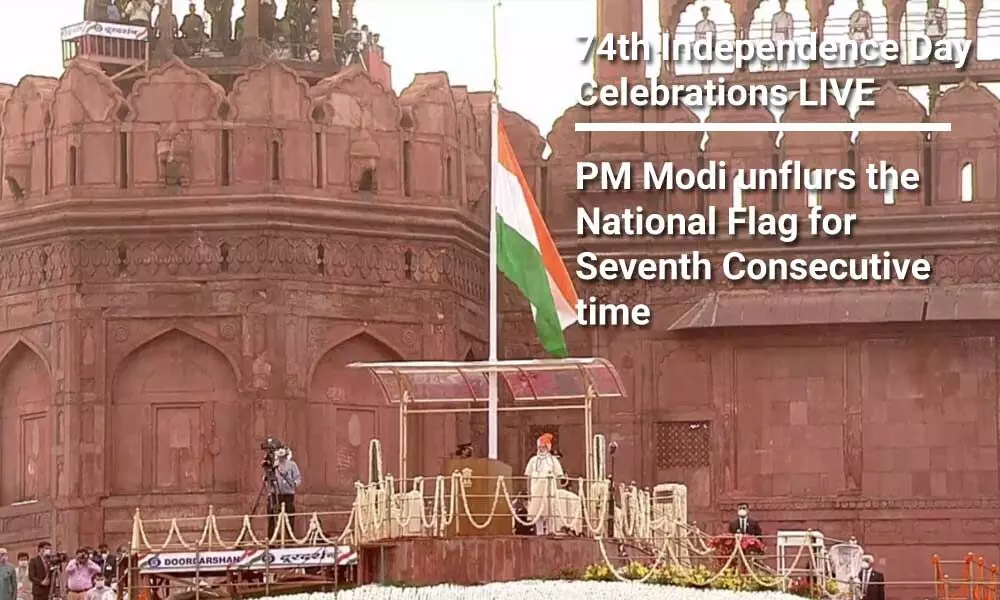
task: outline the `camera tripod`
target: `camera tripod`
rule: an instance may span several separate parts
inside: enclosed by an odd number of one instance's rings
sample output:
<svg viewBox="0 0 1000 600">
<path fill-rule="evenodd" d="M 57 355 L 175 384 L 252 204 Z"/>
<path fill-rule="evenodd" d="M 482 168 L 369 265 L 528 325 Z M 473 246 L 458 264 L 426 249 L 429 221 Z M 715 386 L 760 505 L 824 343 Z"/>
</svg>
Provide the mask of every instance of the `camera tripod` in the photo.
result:
<svg viewBox="0 0 1000 600">
<path fill-rule="evenodd" d="M 260 488 L 250 514 L 255 515 L 266 493 L 267 498 L 265 514 L 268 522 L 267 533 L 269 538 L 273 535 L 276 523 L 277 517 L 276 513 L 280 508 L 278 500 L 278 484 L 275 466 L 264 467 L 265 473 Z"/>
<path fill-rule="evenodd" d="M 62 562 L 50 565 L 47 577 L 50 583 L 47 600 L 63 600 L 67 595 L 62 588 Z"/>
</svg>

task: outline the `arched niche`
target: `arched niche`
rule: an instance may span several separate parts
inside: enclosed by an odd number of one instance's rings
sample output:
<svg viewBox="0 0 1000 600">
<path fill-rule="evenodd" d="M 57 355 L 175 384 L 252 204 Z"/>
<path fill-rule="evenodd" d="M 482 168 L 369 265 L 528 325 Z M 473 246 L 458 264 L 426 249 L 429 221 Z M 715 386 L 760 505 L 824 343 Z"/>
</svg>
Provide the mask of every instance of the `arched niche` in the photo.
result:
<svg viewBox="0 0 1000 600">
<path fill-rule="evenodd" d="M 813 20 L 819 24 L 818 30 L 824 39 L 832 41 L 836 40 L 846 42 L 850 39 L 850 24 L 851 16 L 858 10 L 859 6 L 871 16 L 872 40 L 887 40 L 890 33 L 898 32 L 899 27 L 898 20 L 895 24 L 888 21 L 888 13 L 889 7 L 885 0 L 810 0 L 811 3 L 823 3 L 826 7 L 818 19 Z M 837 61 L 822 61 L 823 69 L 830 69 L 851 68 L 865 65 L 857 61 L 846 63 L 841 63 Z M 867 66 L 884 66 L 884 60 Z M 888 0 L 890 5 L 895 0 Z"/>
<path fill-rule="evenodd" d="M 774 17 L 780 10 L 780 0 L 749 0 L 747 13 L 747 33 L 745 37 L 752 40 L 772 39 L 772 21 Z M 803 34 L 811 31 L 814 20 L 810 10 L 810 3 L 806 0 L 788 0 L 785 10 L 793 16 L 793 28 L 792 35 L 799 40 Z M 795 62 L 790 61 L 781 68 L 785 70 L 803 70 L 808 68 L 809 64 L 805 61 Z M 758 71 L 763 70 L 765 65 L 758 63 L 750 66 L 752 71 Z M 826 15 L 825 10 L 821 14 Z"/>
<path fill-rule="evenodd" d="M 314 102 L 320 102 L 329 107 L 333 115 L 335 125 L 354 127 L 361 127 L 361 115 L 356 105 L 362 103 L 370 106 L 370 128 L 375 131 L 398 132 L 402 113 L 400 102 L 392 91 L 386 89 L 379 83 L 371 79 L 366 72 L 358 69 L 348 69 L 321 81 L 311 88 L 309 93 Z"/>
<path fill-rule="evenodd" d="M 851 168 L 852 148 L 850 134 L 843 132 L 788 132 L 781 138 L 782 160 L 798 161 L 804 168 L 817 169 L 842 169 Z M 851 118 L 847 109 L 836 104 L 831 96 L 824 107 L 805 107 L 794 101 L 781 117 L 782 122 L 797 123 L 849 123 Z M 784 212 L 806 213 L 810 203 L 810 193 L 806 190 L 787 189 L 781 192 L 780 204 Z M 817 190 L 812 197 L 817 204 L 838 212 L 846 207 L 849 194 L 834 186 L 830 189 Z M 814 89 L 812 98 L 818 97 Z M 810 182 L 815 185 L 821 181 Z"/>
<path fill-rule="evenodd" d="M 715 26 L 715 39 L 722 41 L 732 41 L 737 39 L 738 31 L 745 28 L 744 20 L 733 11 L 742 9 L 742 3 L 718 2 L 707 0 L 698 0 L 693 2 L 679 3 L 667 10 L 673 11 L 667 17 L 668 21 L 664 26 L 673 32 L 673 39 L 685 43 L 692 43 L 696 41 L 697 27 L 704 17 L 703 10 L 708 9 L 707 17 Z M 687 60 L 678 63 L 676 55 L 672 67 L 677 75 L 707 74 L 700 62 Z M 708 72 L 715 73 L 733 73 L 736 66 L 731 62 L 716 61 Z M 664 16 L 661 12 L 661 24 L 664 20 Z"/>
<path fill-rule="evenodd" d="M 52 400 L 52 385 L 50 372 L 42 358 L 24 342 L 18 342 L 4 355 L 0 364 L 0 440 L 2 444 L 0 455 L 0 507 L 19 502 L 44 500 L 52 497 L 54 428 L 51 412 Z"/>
<path fill-rule="evenodd" d="M 131 125 L 129 146 L 131 150 L 131 181 L 138 187 L 161 187 L 165 181 L 165 167 L 161 162 L 160 156 L 164 148 L 170 148 L 174 158 L 174 168 L 180 172 L 185 185 L 215 186 L 222 179 L 224 155 L 221 148 L 222 115 L 226 113 L 226 95 L 224 89 L 201 72 L 174 58 L 136 81 L 127 101 L 129 110 L 127 120 Z"/>
<path fill-rule="evenodd" d="M 120 90 L 109 76 L 91 63 L 80 60 L 73 60 L 60 78 L 54 90 L 51 111 L 53 128 L 56 132 L 65 127 L 89 123 L 104 123 L 116 120 L 118 111 L 125 100 Z"/>
<path fill-rule="evenodd" d="M 4 106 L 3 119 L 3 178 L 13 178 L 26 195 L 45 193 L 47 185 L 47 175 L 48 153 L 47 142 L 51 117 L 49 113 L 52 97 L 58 81 L 50 77 L 25 76 L 11 93 Z M 10 199 L 13 195 L 5 183 L 0 196 Z"/>
<path fill-rule="evenodd" d="M 355 482 L 368 477 L 368 447 L 371 439 L 379 438 L 383 451 L 383 469 L 386 474 L 398 474 L 398 454 L 399 418 L 398 405 L 390 405 L 368 369 L 347 368 L 348 364 L 355 362 L 388 362 L 401 360 L 401 355 L 386 343 L 363 331 L 335 345 L 320 357 L 311 375 L 305 410 L 291 414 L 292 428 L 298 437 L 287 442 L 304 450 L 295 455 L 304 475 L 303 489 L 315 493 L 352 493 Z M 410 421 L 412 432 L 415 421 Z"/>
<path fill-rule="evenodd" d="M 870 132 L 860 134 L 855 141 L 855 148 L 859 178 L 865 177 L 864 172 L 869 164 L 877 164 L 884 161 L 901 169 L 917 169 L 923 172 L 924 134 L 917 132 Z M 875 107 L 861 108 L 856 117 L 856 122 L 865 123 L 923 122 L 927 115 L 926 110 L 910 92 L 889 83 L 875 93 Z M 895 195 L 895 203 L 891 206 L 885 205 L 885 194 L 881 191 L 871 190 L 863 180 L 855 195 L 857 208 L 865 212 L 891 212 L 895 214 L 918 211 L 924 209 L 921 191 L 913 192 L 898 191 Z"/>
<path fill-rule="evenodd" d="M 279 180 L 293 185 L 308 186 L 314 184 L 314 160 L 317 154 L 313 119 L 313 104 L 309 96 L 308 84 L 293 71 L 281 63 L 270 61 L 251 69 L 236 80 L 229 101 L 233 131 L 232 141 L 233 169 L 236 181 L 259 184 L 268 180 Z"/>
<path fill-rule="evenodd" d="M 113 379 L 109 431 L 111 489 L 114 494 L 237 492 L 242 475 L 257 465 L 246 455 L 250 445 L 250 408 L 239 403 L 237 378 L 232 365 L 222 352 L 198 337 L 176 329 L 163 333 L 135 349 L 120 364 Z"/>
<path fill-rule="evenodd" d="M 26 76 L 20 80 L 11 92 L 4 106 L 3 121 L 3 127 L 5 135 L 5 141 L 12 141 L 20 137 L 44 132 L 46 126 L 48 109 L 58 83 L 58 79 L 36 76 Z"/>
<path fill-rule="evenodd" d="M 55 88 L 51 111 L 52 123 L 50 151 L 51 184 L 54 190 L 69 185 L 83 184 L 117 187 L 118 165 L 116 160 L 99 160 L 94 157 L 115 157 L 119 141 L 118 114 L 125 101 L 121 91 L 107 75 L 93 64 L 82 60 L 74 60 L 63 74 Z"/>
<path fill-rule="evenodd" d="M 312 108 L 308 83 L 283 64 L 272 60 L 255 67 L 237 79 L 229 98 L 229 102 L 233 112 L 231 117 L 235 121 L 265 123 L 269 124 L 282 121 L 307 122 L 311 120 Z"/>
<path fill-rule="evenodd" d="M 225 91 L 220 85 L 214 82 L 204 73 L 188 66 L 180 60 L 174 59 L 152 71 L 137 81 L 128 99 L 131 120 L 135 122 L 155 123 L 213 121 L 218 120 L 219 110 L 226 99 Z"/>
<path fill-rule="evenodd" d="M 746 191 L 736 193 L 731 181 L 741 168 L 750 169 L 764 169 L 773 167 L 777 153 L 774 133 L 728 131 L 710 134 L 704 154 L 707 166 L 712 161 L 725 161 L 730 180 L 725 191 L 706 192 L 706 206 L 717 206 L 719 213 L 719 219 L 723 219 L 727 216 L 729 207 L 737 202 L 745 206 L 754 206 L 765 212 L 770 212 L 772 207 L 772 191 Z M 743 108 L 727 108 L 714 108 L 708 118 L 709 123 L 774 123 L 774 118 L 768 109 L 763 107 Z"/>
<path fill-rule="evenodd" d="M 934 186 L 933 204 L 954 207 L 961 205 L 961 168 L 968 163 L 973 164 L 975 202 L 965 204 L 968 206 L 1000 200 L 997 172 L 1000 163 L 1000 99 L 985 87 L 972 82 L 966 82 L 941 94 L 930 117 L 931 122 L 951 123 L 951 131 L 932 134 Z"/>
<path fill-rule="evenodd" d="M 899 24 L 899 32 L 901 43 L 901 64 L 919 64 L 915 59 L 916 46 L 918 37 L 925 34 L 925 21 L 928 10 L 928 0 L 896 0 L 890 3 L 889 14 L 890 30 L 894 29 L 893 24 Z M 952 41 L 965 40 L 968 34 L 973 33 L 969 29 L 970 22 L 965 2 L 961 0 L 938 0 L 938 5 L 947 12 L 947 30 L 945 39 Z M 978 14 L 972 14 L 971 24 L 974 28 L 977 22 Z"/>
<path fill-rule="evenodd" d="M 412 107 L 417 132 L 444 135 L 455 138 L 456 128 L 456 105 L 447 74 L 443 72 L 423 73 L 415 75 L 414 80 L 400 93 L 399 102 L 402 106 Z"/>
</svg>

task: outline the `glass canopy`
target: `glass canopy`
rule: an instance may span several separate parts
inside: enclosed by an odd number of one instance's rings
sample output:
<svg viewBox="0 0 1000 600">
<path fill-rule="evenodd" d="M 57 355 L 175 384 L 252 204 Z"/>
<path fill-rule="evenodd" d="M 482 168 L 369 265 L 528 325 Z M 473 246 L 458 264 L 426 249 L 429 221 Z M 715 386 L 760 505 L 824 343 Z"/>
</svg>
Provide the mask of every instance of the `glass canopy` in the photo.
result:
<svg viewBox="0 0 1000 600">
<path fill-rule="evenodd" d="M 456 403 L 487 402 L 489 395 L 488 376 L 495 372 L 517 402 L 553 402 L 584 399 L 589 393 L 591 398 L 624 398 L 625 392 L 618 374 L 613 365 L 603 357 L 535 360 L 460 362 L 432 362 L 352 363 L 349 368 L 369 368 L 390 403 Z"/>
</svg>

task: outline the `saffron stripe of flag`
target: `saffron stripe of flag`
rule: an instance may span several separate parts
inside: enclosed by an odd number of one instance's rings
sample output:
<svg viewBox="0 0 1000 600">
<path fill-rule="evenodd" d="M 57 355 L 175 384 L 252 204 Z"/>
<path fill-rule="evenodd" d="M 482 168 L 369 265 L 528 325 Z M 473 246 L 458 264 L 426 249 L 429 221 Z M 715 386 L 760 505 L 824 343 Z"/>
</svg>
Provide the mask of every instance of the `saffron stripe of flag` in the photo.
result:
<svg viewBox="0 0 1000 600">
<path fill-rule="evenodd" d="M 538 337 L 546 351 L 555 356 L 562 357 L 569 355 L 563 331 L 577 321 L 576 308 L 577 296 L 569 274 L 534 199 L 531 189 L 520 167 L 502 123 L 498 127 L 498 160 L 492 167 L 492 182 L 496 208 L 497 262 L 500 271 L 517 286 L 531 304 Z"/>
</svg>

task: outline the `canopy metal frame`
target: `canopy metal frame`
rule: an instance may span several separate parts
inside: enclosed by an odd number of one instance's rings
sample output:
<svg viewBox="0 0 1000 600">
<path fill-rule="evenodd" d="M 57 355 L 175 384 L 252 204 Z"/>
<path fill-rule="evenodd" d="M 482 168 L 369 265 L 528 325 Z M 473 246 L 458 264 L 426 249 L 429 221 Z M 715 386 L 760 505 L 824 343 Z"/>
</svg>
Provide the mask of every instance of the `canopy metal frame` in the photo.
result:
<svg viewBox="0 0 1000 600">
<path fill-rule="evenodd" d="M 432 361 L 352 363 L 347 367 L 369 369 L 388 402 L 399 406 L 399 478 L 405 481 L 408 473 L 408 423 L 410 415 L 431 414 L 475 413 L 488 411 L 489 375 L 494 372 L 499 380 L 503 380 L 514 401 L 514 405 L 498 407 L 501 412 L 582 410 L 584 414 L 586 479 L 593 480 L 593 402 L 598 399 L 626 398 L 626 394 L 619 375 L 610 361 L 602 358 L 568 358 L 558 359 L 497 361 Z"/>
</svg>

